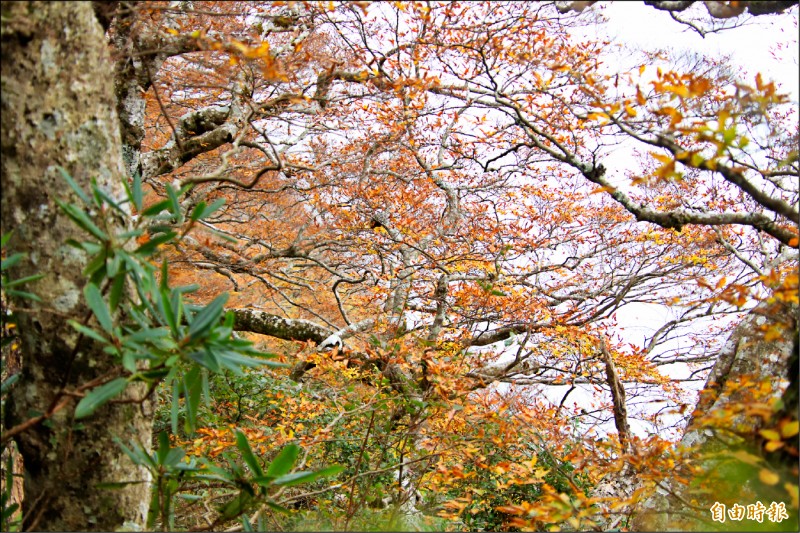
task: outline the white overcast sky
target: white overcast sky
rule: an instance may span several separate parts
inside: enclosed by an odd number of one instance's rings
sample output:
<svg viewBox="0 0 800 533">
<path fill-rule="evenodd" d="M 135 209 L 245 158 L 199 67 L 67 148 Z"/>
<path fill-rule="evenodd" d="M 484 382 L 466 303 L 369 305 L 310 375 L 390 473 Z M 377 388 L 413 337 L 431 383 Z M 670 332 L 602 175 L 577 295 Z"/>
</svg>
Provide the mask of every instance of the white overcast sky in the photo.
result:
<svg viewBox="0 0 800 533">
<path fill-rule="evenodd" d="M 605 24 L 590 24 L 577 32 L 586 39 L 600 38 L 644 50 L 672 49 L 677 52 L 686 50 L 712 57 L 729 57 L 729 62 L 739 73 L 743 82 L 753 85 L 756 73 L 760 72 L 765 81 L 775 81 L 781 93 L 787 94 L 793 105 L 797 106 L 800 81 L 798 50 L 797 7 L 784 14 L 773 16 L 747 17 L 747 25 L 702 36 L 672 19 L 668 13 L 657 10 L 640 2 L 599 2 L 587 10 L 599 10 L 609 21 Z M 630 304 L 617 312 L 618 325 L 617 332 L 629 341 L 640 345 L 663 324 L 673 318 L 671 310 L 666 307 L 648 304 Z M 586 390 L 575 390 L 566 404 L 589 407 L 596 398 Z M 566 390 L 562 387 L 550 387 L 543 392 L 553 403 L 558 403 Z M 621 65 L 632 60 L 626 52 L 619 51 L 620 70 L 635 69 L 639 63 Z M 661 369 L 674 377 L 685 377 L 689 370 L 672 366 Z M 643 437 L 651 427 L 631 419 L 632 430 Z M 691 10 L 710 18 L 699 1 Z M 619 152 L 613 159 L 618 162 L 632 159 Z M 608 423 L 600 431 L 613 431 L 613 424 Z M 696 383 L 686 388 L 699 390 L 703 383 Z M 785 46 L 774 55 L 779 44 Z M 606 61 L 606 67 L 614 67 Z"/>
<path fill-rule="evenodd" d="M 587 36 L 593 31 L 598 36 L 607 35 L 615 37 L 620 41 L 646 49 L 669 48 L 694 50 L 713 57 L 729 55 L 731 63 L 738 65 L 746 71 L 745 80 L 751 82 L 758 71 L 763 76 L 779 83 L 782 91 L 790 95 L 792 101 L 797 102 L 799 85 L 797 7 L 778 15 L 747 17 L 747 25 L 708 35 L 703 38 L 696 32 L 674 21 L 667 12 L 657 10 L 640 2 L 614 2 L 600 2 L 589 9 L 600 9 L 608 19 L 608 24 L 587 28 Z M 770 53 L 778 43 L 787 43 L 787 48 L 780 52 L 780 61 Z M 691 8 L 709 18 L 700 2 Z"/>
</svg>

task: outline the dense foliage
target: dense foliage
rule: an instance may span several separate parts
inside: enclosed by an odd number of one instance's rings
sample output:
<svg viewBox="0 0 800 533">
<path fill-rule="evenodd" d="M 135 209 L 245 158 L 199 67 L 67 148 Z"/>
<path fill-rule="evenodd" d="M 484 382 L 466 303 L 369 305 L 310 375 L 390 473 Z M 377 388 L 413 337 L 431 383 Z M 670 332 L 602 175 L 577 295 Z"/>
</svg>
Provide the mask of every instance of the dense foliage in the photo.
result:
<svg viewBox="0 0 800 533">
<path fill-rule="evenodd" d="M 545 2 L 191 2 L 126 2 L 96 8 L 111 47 L 127 181 L 122 199 L 95 185 L 88 191 L 62 169 L 67 198 L 57 205 L 87 237 L 67 244 L 86 256 L 84 299 L 91 313 L 67 319 L 82 340 L 100 344 L 116 369 L 65 394 L 57 407 L 34 422 L 49 424 L 57 411 L 69 409 L 71 423 L 100 415 L 107 404 L 137 402 L 153 410 L 154 436 L 117 435 L 119 446 L 153 478 L 146 528 L 188 530 L 515 530 L 631 528 L 638 509 L 659 490 L 675 495 L 695 527 L 728 526 L 712 521 L 711 503 L 785 502 L 787 517 L 760 525 L 781 530 L 796 528 L 798 507 L 796 381 L 797 342 L 798 277 L 798 106 L 761 74 L 741 73 L 714 56 L 687 57 L 667 50 L 640 51 L 629 68 L 614 60 L 609 42 L 579 38 L 586 25 L 602 24 L 601 5 L 578 14 Z M 13 266 L 28 259 L 4 248 L 3 295 L 17 302 L 4 313 L 4 362 L 18 349 L 8 330 L 36 292 L 37 275 L 16 279 Z M 667 310 L 668 316 L 638 341 L 630 333 L 627 311 Z M 723 362 L 732 331 L 734 359 L 756 344 L 760 354 L 714 370 L 695 410 L 697 383 Z M 18 527 L 15 516 L 9 477 L 3 492 L 3 526 Z M 678 441 L 693 431 L 714 435 L 714 443 Z M 748 317 L 765 318 L 746 333 L 735 325 Z M 3 396 L 13 390 L 14 372 L 4 372 Z M 140 384 L 145 395 L 131 401 L 130 384 Z M 797 8 L 778 16 L 797 18 Z"/>
</svg>

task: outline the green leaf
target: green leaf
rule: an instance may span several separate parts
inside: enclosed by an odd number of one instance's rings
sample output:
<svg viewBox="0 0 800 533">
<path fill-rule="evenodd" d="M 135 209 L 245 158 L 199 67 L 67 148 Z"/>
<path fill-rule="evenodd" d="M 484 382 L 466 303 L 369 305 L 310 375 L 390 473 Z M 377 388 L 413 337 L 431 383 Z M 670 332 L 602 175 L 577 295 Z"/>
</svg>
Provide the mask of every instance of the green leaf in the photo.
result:
<svg viewBox="0 0 800 533">
<path fill-rule="evenodd" d="M 163 465 L 168 453 L 170 449 L 169 436 L 166 431 L 161 431 L 158 435 L 158 441 L 159 445 L 157 451 L 157 458 L 158 464 Z"/>
<path fill-rule="evenodd" d="M 64 212 L 80 227 L 102 241 L 108 241 L 108 236 L 103 231 L 94 224 L 86 213 L 75 206 L 71 204 L 65 204 L 56 198 L 55 201 Z"/>
<path fill-rule="evenodd" d="M 152 205 L 146 209 L 142 212 L 142 216 L 147 217 L 151 217 L 163 211 L 169 207 L 170 203 L 168 200 L 163 200 Z"/>
<path fill-rule="evenodd" d="M 110 342 L 100 334 L 92 329 L 85 326 L 72 319 L 68 319 L 67 321 L 69 325 L 70 325 L 80 333 L 95 340 L 104 344 L 108 344 Z"/>
<path fill-rule="evenodd" d="M 202 218 L 207 205 L 205 201 L 200 201 L 195 207 L 192 211 L 190 215 L 190 220 L 194 222 Z"/>
<path fill-rule="evenodd" d="M 221 364 L 238 375 L 242 375 L 241 367 L 255 367 L 266 366 L 272 368 L 285 368 L 292 365 L 271 361 L 252 358 L 233 351 L 225 351 L 217 354 Z"/>
<path fill-rule="evenodd" d="M 174 434 L 178 434 L 178 426 L 180 389 L 179 382 L 175 379 L 172 384 L 172 401 L 170 411 L 170 420 L 172 432 Z"/>
<path fill-rule="evenodd" d="M 133 176 L 132 193 L 133 197 L 132 199 L 137 212 L 141 212 L 143 199 L 143 193 L 142 186 L 141 173 L 137 171 Z"/>
<path fill-rule="evenodd" d="M 276 478 L 284 475 L 291 471 L 300 452 L 300 447 L 295 444 L 289 444 L 282 449 L 270 464 L 265 475 L 271 478 Z"/>
<path fill-rule="evenodd" d="M 13 233 L 13 230 L 3 234 L 0 238 L 0 247 L 5 247 L 11 237 Z"/>
<path fill-rule="evenodd" d="M 142 257 L 149 257 L 154 253 L 159 245 L 166 243 L 174 239 L 177 234 L 171 231 L 170 232 L 158 235 L 153 237 L 145 243 L 139 246 L 133 253 Z"/>
<path fill-rule="evenodd" d="M 111 287 L 109 297 L 109 305 L 112 312 L 117 309 L 122 298 L 126 277 L 125 273 L 121 272 L 114 277 Z"/>
<path fill-rule="evenodd" d="M 16 264 L 26 256 L 22 253 L 16 253 L 6 258 L 1 260 L 0 261 L 0 271 L 4 271 L 10 268 Z"/>
<path fill-rule="evenodd" d="M 67 171 L 61 166 L 56 166 L 57 169 L 68 184 L 72 188 L 85 204 L 90 204 L 90 199 L 86 193 L 82 189 L 73 179 Z"/>
<path fill-rule="evenodd" d="M 179 323 L 177 322 L 175 314 L 172 308 L 172 303 L 170 299 L 169 289 L 161 288 L 158 293 L 160 296 L 159 307 L 168 326 L 173 335 L 177 336 Z"/>
<path fill-rule="evenodd" d="M 116 396 L 123 392 L 127 386 L 128 382 L 126 378 L 120 377 L 90 391 L 77 405 L 74 416 L 76 420 L 84 418 L 91 415 L 100 407 Z"/>
<path fill-rule="evenodd" d="M 3 506 L 2 518 L 2 522 L 5 524 L 8 519 L 16 512 L 19 507 L 19 503 L 14 503 L 7 507 Z"/>
<path fill-rule="evenodd" d="M 233 500 L 224 505 L 220 511 L 223 517 L 227 519 L 230 519 L 240 515 L 246 510 L 253 497 L 246 492 L 240 492 Z"/>
<path fill-rule="evenodd" d="M 7 378 L 0 386 L 0 395 L 4 395 L 19 378 L 21 374 L 17 373 Z"/>
<path fill-rule="evenodd" d="M 30 276 L 9 281 L 4 283 L 4 288 L 8 289 L 12 287 L 31 282 L 44 278 L 46 274 L 39 274 Z"/>
<path fill-rule="evenodd" d="M 212 203 L 210 207 L 203 201 L 200 202 L 191 213 L 190 218 L 193 222 L 199 220 L 206 218 L 216 211 L 225 204 L 225 200 L 221 198 Z"/>
<path fill-rule="evenodd" d="M 99 288 L 94 283 L 89 283 L 84 288 L 84 294 L 87 302 L 101 326 L 106 331 L 111 333 L 113 329 L 113 322 L 109 311 L 103 298 Z"/>
<path fill-rule="evenodd" d="M 95 256 L 87 265 L 84 269 L 82 273 L 83 275 L 88 277 L 92 276 L 96 273 L 99 272 L 103 273 L 104 278 L 107 255 L 107 249 L 101 249 L 98 255 Z"/>
<path fill-rule="evenodd" d="M 194 366 L 189 372 L 184 375 L 184 392 L 186 400 L 186 432 L 190 434 L 194 433 L 196 427 L 197 417 L 197 413 L 200 401 L 202 386 L 202 380 L 200 375 L 201 369 L 199 366 Z"/>
<path fill-rule="evenodd" d="M 178 197 L 177 193 L 171 184 L 166 184 L 166 191 L 168 196 L 169 208 L 170 212 L 174 215 L 178 224 L 183 223 L 183 216 Z"/>
<path fill-rule="evenodd" d="M 344 470 L 344 467 L 339 465 L 335 465 L 314 472 L 308 471 L 294 473 L 285 475 L 278 478 L 273 481 L 273 485 L 286 486 L 294 486 L 314 481 L 322 477 L 334 476 Z"/>
<path fill-rule="evenodd" d="M 207 347 L 204 350 L 194 351 L 188 354 L 188 357 L 199 364 L 215 373 L 220 373 L 220 364 L 213 350 L 212 350 Z"/>
<path fill-rule="evenodd" d="M 104 202 L 109 205 L 126 218 L 129 214 L 112 198 L 103 190 L 94 183 L 93 184 L 93 191 L 96 198 L 100 198 Z"/>
<path fill-rule="evenodd" d="M 148 341 L 153 342 L 167 338 L 170 335 L 166 328 L 160 327 L 156 327 L 154 328 L 144 328 L 129 335 L 127 338 L 135 343 Z"/>
<path fill-rule="evenodd" d="M 15 296 L 19 298 L 30 299 L 41 303 L 42 299 L 37 295 L 29 292 L 13 290 L 8 290 L 7 295 L 11 296 Z"/>
<path fill-rule="evenodd" d="M 192 341 L 207 334 L 211 326 L 219 321 L 226 303 L 229 297 L 228 293 L 223 293 L 202 309 L 191 321 L 188 334 Z"/>
<path fill-rule="evenodd" d="M 242 458 L 251 470 L 256 476 L 263 476 L 263 471 L 256 457 L 253 453 L 245 434 L 238 430 L 235 432 L 236 438 L 236 443 L 242 455 Z"/>
</svg>

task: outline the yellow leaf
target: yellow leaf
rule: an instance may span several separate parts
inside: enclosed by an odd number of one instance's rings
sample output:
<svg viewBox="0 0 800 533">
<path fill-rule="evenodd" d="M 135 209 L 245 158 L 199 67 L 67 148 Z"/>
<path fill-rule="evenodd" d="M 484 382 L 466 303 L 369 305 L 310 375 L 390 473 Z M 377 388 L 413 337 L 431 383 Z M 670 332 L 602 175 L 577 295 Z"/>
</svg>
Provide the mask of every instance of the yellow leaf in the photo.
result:
<svg viewBox="0 0 800 533">
<path fill-rule="evenodd" d="M 784 442 L 780 441 L 770 441 L 766 443 L 764 447 L 767 452 L 773 452 L 778 449 L 782 448 L 785 444 Z"/>
<path fill-rule="evenodd" d="M 790 496 L 791 500 L 791 507 L 796 509 L 798 506 L 798 500 L 800 500 L 798 496 L 798 485 L 787 482 L 783 486 L 784 488 Z"/>
<path fill-rule="evenodd" d="M 594 113 L 589 113 L 587 117 L 587 120 L 592 121 L 599 120 L 606 121 L 607 119 L 606 115 L 603 113 L 592 112 Z"/>
<path fill-rule="evenodd" d="M 642 64 L 639 68 L 639 74 L 641 75 L 645 72 L 646 66 L 647 65 Z"/>
<path fill-rule="evenodd" d="M 730 455 L 743 462 L 747 464 L 755 465 L 761 462 L 761 458 L 757 456 L 747 452 L 743 450 L 739 450 L 730 454 Z"/>
<path fill-rule="evenodd" d="M 764 484 L 769 485 L 775 485 L 780 481 L 780 477 L 772 471 L 765 469 L 759 470 L 759 478 Z"/>
<path fill-rule="evenodd" d="M 781 441 L 781 436 L 777 431 L 769 429 L 763 429 L 758 432 L 763 436 L 763 437 L 770 441 Z"/>
<path fill-rule="evenodd" d="M 673 161 L 672 157 L 668 155 L 662 154 L 655 152 L 650 152 L 650 155 L 657 160 L 665 164 L 672 163 Z"/>
<path fill-rule="evenodd" d="M 636 110 L 632 108 L 629 104 L 626 104 L 625 106 L 625 110 L 628 116 L 633 117 L 635 117 L 637 114 Z"/>
<path fill-rule="evenodd" d="M 647 102 L 645 97 L 638 86 L 637 87 L 637 92 L 636 99 L 637 97 L 637 102 L 639 105 L 643 105 Z"/>
<path fill-rule="evenodd" d="M 615 187 L 609 186 L 601 186 L 590 191 L 590 194 L 605 193 L 612 193 L 616 191 Z"/>
<path fill-rule="evenodd" d="M 797 435 L 800 430 L 800 426 L 799 421 L 795 420 L 784 425 L 781 429 L 780 433 L 783 438 L 789 438 Z"/>
</svg>

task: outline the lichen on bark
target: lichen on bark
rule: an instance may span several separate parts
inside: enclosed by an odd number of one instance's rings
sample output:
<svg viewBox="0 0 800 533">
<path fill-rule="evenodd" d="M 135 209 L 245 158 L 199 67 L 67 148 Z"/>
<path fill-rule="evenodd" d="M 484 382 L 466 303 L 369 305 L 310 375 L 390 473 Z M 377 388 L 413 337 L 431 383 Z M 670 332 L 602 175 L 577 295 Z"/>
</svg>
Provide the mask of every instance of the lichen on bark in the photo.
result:
<svg viewBox="0 0 800 533">
<path fill-rule="evenodd" d="M 2 232 L 15 231 L 8 244 L 10 251 L 27 253 L 28 260 L 14 267 L 13 275 L 17 278 L 39 273 L 47 275 L 26 288 L 42 297 L 42 302 L 11 300 L 17 308 L 23 355 L 21 376 L 10 398 L 7 429 L 39 413 L 47 413 L 64 392 L 112 371 L 117 363 L 101 351 L 103 347 L 78 336 L 66 321 L 70 317 L 81 321 L 88 313 L 81 294 L 86 281 L 82 273 L 87 257 L 63 245 L 67 239 L 85 240 L 86 235 L 65 216 L 55 203 L 56 197 L 77 203 L 56 168 L 61 166 L 87 191 L 93 178 L 111 197 L 120 197 L 125 176 L 111 78 L 111 65 L 101 28 L 89 3 L 48 2 L 22 2 L 3 5 L 2 104 Z M 17 435 L 16 439 L 25 464 L 24 528 L 43 530 L 113 530 L 126 521 L 143 523 L 149 499 L 148 472 L 134 465 L 115 443 L 114 437 L 133 438 L 145 444 L 150 442 L 151 422 L 138 404 L 118 404 L 102 407 L 94 417 L 76 423 L 73 419 L 74 400 L 47 420 Z M 141 386 L 130 386 L 122 398 L 141 397 Z M 111 491 L 101 488 L 101 483 L 122 483 L 121 489 Z M 109 220 L 111 230 L 121 229 L 121 220 Z"/>
</svg>

